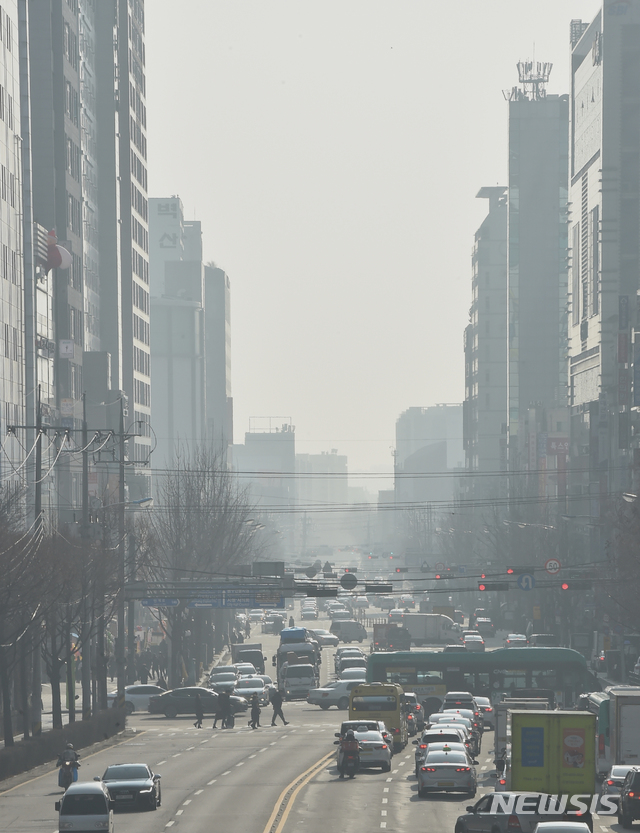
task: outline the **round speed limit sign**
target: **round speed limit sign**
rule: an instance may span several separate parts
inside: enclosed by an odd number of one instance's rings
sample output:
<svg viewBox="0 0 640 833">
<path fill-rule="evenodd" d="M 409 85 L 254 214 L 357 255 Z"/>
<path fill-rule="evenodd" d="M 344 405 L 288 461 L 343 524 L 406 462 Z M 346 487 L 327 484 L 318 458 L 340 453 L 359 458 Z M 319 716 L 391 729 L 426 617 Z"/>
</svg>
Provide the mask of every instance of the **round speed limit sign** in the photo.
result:
<svg viewBox="0 0 640 833">
<path fill-rule="evenodd" d="M 556 558 L 551 558 L 546 561 L 545 565 L 545 569 L 548 574 L 553 575 L 557 574 L 561 568 L 561 563 Z"/>
</svg>

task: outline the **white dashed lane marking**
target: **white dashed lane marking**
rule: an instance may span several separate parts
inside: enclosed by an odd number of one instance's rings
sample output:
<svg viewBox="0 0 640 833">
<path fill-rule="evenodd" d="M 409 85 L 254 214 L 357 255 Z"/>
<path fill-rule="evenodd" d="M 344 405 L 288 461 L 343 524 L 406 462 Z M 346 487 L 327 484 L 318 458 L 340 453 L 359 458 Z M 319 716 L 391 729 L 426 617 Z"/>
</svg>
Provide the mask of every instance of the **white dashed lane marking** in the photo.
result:
<svg viewBox="0 0 640 833">
<path fill-rule="evenodd" d="M 221 774 L 224 775 L 230 774 L 231 771 L 227 771 L 223 773 Z"/>
<path fill-rule="evenodd" d="M 201 789 L 197 791 L 193 794 L 195 795 L 199 795 L 204 791 Z"/>
<path fill-rule="evenodd" d="M 183 753 L 177 753 L 171 756 L 173 757 L 174 758 L 175 758 L 181 755 Z"/>
<path fill-rule="evenodd" d="M 209 781 L 207 785 L 212 785 L 217 782 L 215 781 L 218 779 L 214 779 L 210 781 Z"/>
<path fill-rule="evenodd" d="M 166 763 L 166 760 L 163 760 L 159 762 L 158 763 L 156 766 L 160 766 Z"/>
<path fill-rule="evenodd" d="M 183 806 L 186 806 L 190 804 L 191 803 L 191 799 L 188 799 L 183 802 Z"/>
</svg>

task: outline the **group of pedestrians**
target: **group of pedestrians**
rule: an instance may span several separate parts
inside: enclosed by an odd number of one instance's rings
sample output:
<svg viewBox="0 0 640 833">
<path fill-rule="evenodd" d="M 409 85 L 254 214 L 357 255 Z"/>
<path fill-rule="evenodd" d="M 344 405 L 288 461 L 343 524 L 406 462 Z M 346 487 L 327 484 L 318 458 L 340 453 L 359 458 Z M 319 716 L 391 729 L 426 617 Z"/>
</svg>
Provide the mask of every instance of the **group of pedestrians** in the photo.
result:
<svg viewBox="0 0 640 833">
<path fill-rule="evenodd" d="M 231 700 L 231 695 L 227 692 L 221 692 L 218 696 L 218 708 L 214 720 L 212 728 L 216 729 L 219 720 L 223 729 L 232 728 L 234 724 L 234 718 Z M 273 710 L 271 726 L 275 726 L 277 716 L 282 720 L 283 725 L 289 725 L 285 718 L 282 709 L 284 699 L 281 691 L 274 689 L 270 695 L 270 700 Z M 252 695 L 250 718 L 248 725 L 253 729 L 261 728 L 260 721 L 261 709 L 257 693 Z M 195 718 L 194 727 L 198 729 L 202 728 L 204 717 L 204 711 L 200 694 L 196 694 L 194 708 Z"/>
</svg>

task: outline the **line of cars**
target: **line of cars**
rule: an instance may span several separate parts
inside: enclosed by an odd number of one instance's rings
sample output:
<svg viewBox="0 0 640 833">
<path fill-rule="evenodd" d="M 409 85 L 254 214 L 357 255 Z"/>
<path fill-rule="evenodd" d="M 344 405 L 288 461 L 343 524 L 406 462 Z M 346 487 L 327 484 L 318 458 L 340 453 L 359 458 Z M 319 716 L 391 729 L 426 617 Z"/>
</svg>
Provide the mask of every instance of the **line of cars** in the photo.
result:
<svg viewBox="0 0 640 833">
<path fill-rule="evenodd" d="M 89 830 L 99 830 L 114 833 L 113 811 L 118 808 L 156 810 L 162 803 L 161 776 L 144 763 L 122 763 L 108 766 L 103 775 L 94 777 L 93 781 L 76 783 L 69 786 L 61 800 L 55 802 L 55 809 L 59 814 L 59 830 L 80 833 Z"/>
<path fill-rule="evenodd" d="M 490 704 L 486 713 L 471 692 L 450 692 L 445 695 L 440 711 L 427 717 L 421 737 L 413 742 L 415 746 L 415 773 L 418 780 L 418 795 L 424 797 L 431 792 L 463 791 L 473 798 L 477 790 L 476 756 L 480 754 L 482 735 L 485 727 L 484 714 L 492 714 Z"/>
</svg>

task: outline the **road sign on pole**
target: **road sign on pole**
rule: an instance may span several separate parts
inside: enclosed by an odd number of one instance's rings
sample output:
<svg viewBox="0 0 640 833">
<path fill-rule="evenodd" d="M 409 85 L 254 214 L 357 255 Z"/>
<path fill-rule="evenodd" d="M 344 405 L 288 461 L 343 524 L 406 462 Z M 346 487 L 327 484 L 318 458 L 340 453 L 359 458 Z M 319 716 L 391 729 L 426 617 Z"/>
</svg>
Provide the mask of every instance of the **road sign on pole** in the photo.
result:
<svg viewBox="0 0 640 833">
<path fill-rule="evenodd" d="M 179 604 L 179 600 L 176 598 L 146 598 L 141 600 L 141 604 L 144 606 L 155 607 L 161 607 L 176 606 Z"/>
<path fill-rule="evenodd" d="M 545 565 L 545 569 L 547 573 L 551 575 L 555 575 L 559 572 L 561 568 L 561 564 L 557 558 L 551 558 L 546 561 Z"/>
<path fill-rule="evenodd" d="M 535 586 L 535 580 L 534 576 L 530 574 L 524 573 L 518 577 L 517 582 L 518 586 L 523 590 L 528 591 L 532 590 Z"/>
<path fill-rule="evenodd" d="M 439 562 L 435 564 L 435 569 L 439 571 L 444 569 L 445 567 L 444 563 L 440 562 Z"/>
</svg>

